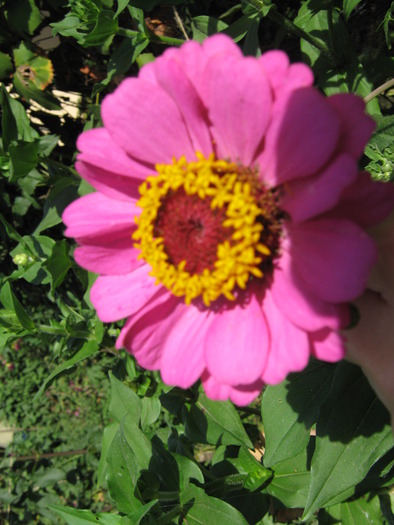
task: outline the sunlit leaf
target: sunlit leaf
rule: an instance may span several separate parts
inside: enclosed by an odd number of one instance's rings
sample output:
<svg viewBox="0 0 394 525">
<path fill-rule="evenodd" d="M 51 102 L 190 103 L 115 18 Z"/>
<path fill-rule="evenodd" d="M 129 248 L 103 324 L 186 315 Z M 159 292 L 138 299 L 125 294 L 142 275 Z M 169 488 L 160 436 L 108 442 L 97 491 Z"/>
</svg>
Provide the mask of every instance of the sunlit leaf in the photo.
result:
<svg viewBox="0 0 394 525">
<path fill-rule="evenodd" d="M 361 482 L 371 468 L 394 444 L 389 415 L 386 409 L 377 398 L 368 381 L 358 367 L 342 361 L 337 367 L 330 395 L 322 407 L 318 419 L 316 429 L 316 447 L 311 464 L 311 484 L 307 502 L 305 506 L 305 517 L 309 516 L 318 508 L 340 502 L 352 495 L 357 484 Z"/>
</svg>

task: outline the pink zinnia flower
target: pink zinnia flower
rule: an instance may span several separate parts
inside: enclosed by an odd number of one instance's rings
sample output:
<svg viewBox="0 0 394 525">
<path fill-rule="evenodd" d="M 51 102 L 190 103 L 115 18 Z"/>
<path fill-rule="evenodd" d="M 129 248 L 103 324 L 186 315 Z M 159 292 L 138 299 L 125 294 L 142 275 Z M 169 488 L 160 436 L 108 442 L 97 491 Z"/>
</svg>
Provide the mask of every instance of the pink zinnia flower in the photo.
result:
<svg viewBox="0 0 394 525">
<path fill-rule="evenodd" d="M 368 174 L 358 172 L 357 161 L 375 125 L 365 113 L 362 99 L 346 93 L 325 98 L 313 86 L 312 70 L 302 64 L 290 65 L 285 53 L 273 50 L 258 58 L 244 57 L 231 39 L 218 34 L 202 43 L 188 42 L 179 49 L 168 49 L 161 57 L 141 70 L 138 78 L 128 78 L 102 102 L 103 128 L 85 132 L 79 137 L 77 170 L 97 191 L 75 201 L 63 213 L 67 236 L 75 237 L 80 246 L 75 251 L 76 262 L 88 270 L 100 274 L 91 291 L 91 299 L 101 321 L 110 322 L 128 318 L 117 341 L 117 348 L 125 347 L 145 369 L 160 369 L 164 382 L 187 389 L 200 378 L 208 396 L 214 399 L 229 399 L 242 406 L 257 397 L 263 384 L 279 383 L 289 372 L 303 370 L 311 355 L 333 363 L 344 356 L 344 342 L 338 331 L 349 323 L 348 303 L 362 293 L 375 258 L 375 245 L 363 229 L 381 220 L 394 207 L 391 187 L 371 182 Z"/>
</svg>

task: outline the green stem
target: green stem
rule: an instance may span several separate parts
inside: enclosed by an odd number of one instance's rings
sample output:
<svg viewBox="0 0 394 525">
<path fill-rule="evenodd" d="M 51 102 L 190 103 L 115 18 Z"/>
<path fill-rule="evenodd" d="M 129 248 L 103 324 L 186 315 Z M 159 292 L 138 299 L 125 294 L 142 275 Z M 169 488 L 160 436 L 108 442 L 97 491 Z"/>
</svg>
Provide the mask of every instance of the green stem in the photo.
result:
<svg viewBox="0 0 394 525">
<path fill-rule="evenodd" d="M 302 29 L 296 25 L 290 20 L 284 16 L 274 9 L 272 9 L 266 14 L 270 19 L 280 25 L 300 38 L 305 40 L 316 48 L 328 59 L 334 64 L 336 64 L 336 57 L 323 42 L 306 32 Z"/>
<path fill-rule="evenodd" d="M 279 25 L 283 27 L 288 31 L 305 40 L 315 47 L 323 54 L 334 64 L 336 64 L 336 58 L 335 56 L 324 43 L 314 37 L 306 32 L 276 10 L 276 6 L 272 6 L 272 8 L 267 11 L 266 9 L 272 4 L 271 0 L 245 0 L 245 2 L 252 6 L 259 12 L 265 10 L 266 16 Z"/>
<path fill-rule="evenodd" d="M 38 325 L 39 331 L 47 334 L 56 335 L 60 335 L 64 336 L 68 335 L 68 333 L 64 328 L 60 327 L 55 327 L 47 325 L 41 325 Z"/>
<path fill-rule="evenodd" d="M 91 335 L 91 333 L 87 331 L 81 330 L 77 330 L 72 332 L 68 332 L 67 330 L 62 327 L 57 327 L 46 325 L 37 325 L 40 332 L 52 335 L 70 336 L 87 340 Z"/>
<path fill-rule="evenodd" d="M 159 500 L 163 502 L 180 500 L 179 499 L 179 491 L 159 491 L 158 494 Z"/>
<path fill-rule="evenodd" d="M 180 505 L 176 505 L 172 510 L 161 517 L 157 520 L 157 524 L 160 525 L 165 525 L 170 522 L 175 518 L 182 513 L 183 509 L 184 508 Z"/>
<path fill-rule="evenodd" d="M 147 36 L 150 42 L 155 43 L 174 46 L 179 46 L 183 44 L 186 40 L 171 37 L 163 36 L 159 36 L 153 33 L 149 32 L 148 31 Z M 117 30 L 117 34 L 128 38 L 132 38 L 141 32 L 132 30 L 119 27 Z"/>
</svg>

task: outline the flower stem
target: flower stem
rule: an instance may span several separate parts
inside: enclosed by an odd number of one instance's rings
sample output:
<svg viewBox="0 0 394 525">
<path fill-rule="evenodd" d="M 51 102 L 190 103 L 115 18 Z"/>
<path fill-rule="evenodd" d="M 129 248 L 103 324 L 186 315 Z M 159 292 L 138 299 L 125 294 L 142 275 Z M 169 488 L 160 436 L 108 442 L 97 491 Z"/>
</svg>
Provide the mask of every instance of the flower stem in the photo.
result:
<svg viewBox="0 0 394 525">
<path fill-rule="evenodd" d="M 160 36 L 150 32 L 146 34 L 150 42 L 155 43 L 174 46 L 179 46 L 186 42 L 182 39 L 164 36 Z M 119 36 L 123 36 L 128 38 L 132 38 L 141 32 L 135 30 L 127 29 L 119 27 L 116 32 Z"/>
<path fill-rule="evenodd" d="M 366 104 L 374 98 L 392 87 L 394 87 L 394 77 L 374 90 L 363 99 Z"/>
</svg>

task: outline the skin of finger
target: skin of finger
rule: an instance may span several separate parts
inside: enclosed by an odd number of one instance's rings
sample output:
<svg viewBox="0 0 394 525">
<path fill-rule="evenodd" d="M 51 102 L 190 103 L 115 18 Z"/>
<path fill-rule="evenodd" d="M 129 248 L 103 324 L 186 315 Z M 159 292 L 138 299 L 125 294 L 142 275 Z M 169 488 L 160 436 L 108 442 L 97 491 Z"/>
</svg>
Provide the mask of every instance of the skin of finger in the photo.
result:
<svg viewBox="0 0 394 525">
<path fill-rule="evenodd" d="M 378 253 L 378 260 L 371 272 L 368 283 L 368 288 L 374 291 L 379 292 L 386 301 L 394 307 L 394 212 L 388 218 L 368 231 L 369 235 L 373 238 L 376 244 Z"/>
<path fill-rule="evenodd" d="M 365 374 L 379 397 L 389 410 L 393 421 L 394 417 L 394 308 L 385 301 L 377 292 L 367 291 L 362 297 L 355 302 L 360 312 L 360 320 L 355 328 L 345 331 L 347 354 L 347 359 L 352 362 L 361 366 Z"/>
</svg>

